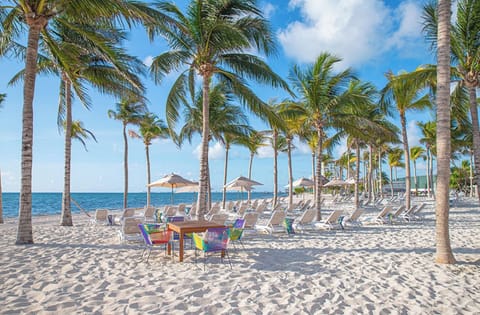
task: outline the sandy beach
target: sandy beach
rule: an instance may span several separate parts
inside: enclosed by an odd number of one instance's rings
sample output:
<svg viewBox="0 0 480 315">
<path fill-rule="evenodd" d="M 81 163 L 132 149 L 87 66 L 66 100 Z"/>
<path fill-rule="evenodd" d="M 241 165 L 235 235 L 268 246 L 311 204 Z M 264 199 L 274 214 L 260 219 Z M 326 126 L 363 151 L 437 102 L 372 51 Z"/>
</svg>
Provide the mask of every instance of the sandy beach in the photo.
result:
<svg viewBox="0 0 480 315">
<path fill-rule="evenodd" d="M 217 256 L 210 258 L 205 272 L 201 263 L 194 265 L 194 251 L 187 248 L 183 264 L 166 257 L 162 249 L 154 252 L 148 264 L 140 261 L 141 246 L 135 243 L 123 244 L 119 241 L 116 227 L 92 225 L 84 214 L 74 217 L 74 227 L 60 227 L 56 216 L 34 217 L 34 245 L 15 246 L 16 220 L 8 219 L 0 228 L 0 314 L 92 314 L 156 314 L 160 313 L 187 314 L 412 314 L 480 314 L 480 209 L 473 200 L 464 199 L 451 209 L 451 242 L 458 264 L 447 266 L 434 263 L 435 246 L 434 215 L 432 202 L 426 207 L 423 221 L 380 226 L 372 225 L 332 231 L 310 231 L 295 234 L 249 235 L 244 238 L 245 248 L 229 249 L 233 268 L 221 263 Z"/>
</svg>

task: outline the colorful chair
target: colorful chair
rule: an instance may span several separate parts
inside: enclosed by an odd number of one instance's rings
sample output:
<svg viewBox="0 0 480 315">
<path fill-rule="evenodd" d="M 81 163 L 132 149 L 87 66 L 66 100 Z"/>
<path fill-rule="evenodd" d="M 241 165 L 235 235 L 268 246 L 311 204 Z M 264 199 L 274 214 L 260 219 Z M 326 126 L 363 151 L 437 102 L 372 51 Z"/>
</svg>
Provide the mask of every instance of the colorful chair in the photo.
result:
<svg viewBox="0 0 480 315">
<path fill-rule="evenodd" d="M 197 261 L 197 250 L 203 251 L 204 255 L 204 272 L 208 253 L 220 252 L 222 253 L 221 258 L 222 264 L 224 255 L 227 257 L 230 267 L 232 268 L 227 248 L 229 240 L 228 228 L 213 228 L 207 229 L 203 236 L 198 233 L 193 233 L 193 239 L 195 246 L 195 264 Z"/>
<path fill-rule="evenodd" d="M 144 249 L 141 256 L 141 260 L 143 260 L 146 253 L 148 250 L 148 255 L 146 260 L 147 264 L 151 253 L 151 250 L 155 247 L 160 245 L 164 245 L 165 249 L 165 255 L 167 252 L 167 246 L 170 242 L 173 252 L 173 242 L 171 242 L 172 238 L 172 231 L 168 231 L 164 229 L 164 225 L 156 224 L 138 224 L 138 227 L 144 240 L 144 245 L 145 243 Z M 172 259 L 174 256 L 172 254 Z"/>
<path fill-rule="evenodd" d="M 231 241 L 233 245 L 236 249 L 235 244 L 235 242 L 239 242 L 242 246 L 244 248 L 243 242 L 241 240 L 243 234 L 245 222 L 245 219 L 241 218 L 235 220 L 234 224 L 230 227 L 228 232 L 230 243 Z"/>
</svg>

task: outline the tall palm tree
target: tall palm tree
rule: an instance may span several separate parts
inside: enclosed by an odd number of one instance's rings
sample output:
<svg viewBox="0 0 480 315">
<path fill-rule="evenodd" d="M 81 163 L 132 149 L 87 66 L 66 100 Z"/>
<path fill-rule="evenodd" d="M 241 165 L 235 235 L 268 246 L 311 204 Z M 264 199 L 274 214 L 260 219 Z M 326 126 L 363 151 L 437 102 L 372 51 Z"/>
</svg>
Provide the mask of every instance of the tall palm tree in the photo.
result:
<svg viewBox="0 0 480 315">
<path fill-rule="evenodd" d="M 415 194 L 418 195 L 418 191 L 417 174 L 416 169 L 417 171 L 416 164 L 417 159 L 422 158 L 426 152 L 425 149 L 419 146 L 412 146 L 414 147 L 410 147 L 410 157 L 413 163 L 414 176 L 414 180 Z"/>
<path fill-rule="evenodd" d="M 347 69 L 338 73 L 334 73 L 334 66 L 342 60 L 328 53 L 322 53 L 316 60 L 314 64 L 303 69 L 296 65 L 291 69 L 290 78 L 292 85 L 298 93 L 301 104 L 303 104 L 308 121 L 315 129 L 318 136 L 315 187 L 316 195 L 315 205 L 317 212 L 316 220 L 321 220 L 321 190 L 322 156 L 323 143 L 326 137 L 326 133 L 329 128 L 335 128 L 351 124 L 359 124 L 357 119 L 349 120 L 345 114 L 341 112 L 342 106 L 346 104 L 353 104 L 365 101 L 365 96 L 349 90 L 348 87 L 349 83 L 353 77 L 351 70 Z"/>
<path fill-rule="evenodd" d="M 21 183 L 19 209 L 19 215 L 16 244 L 28 244 L 33 243 L 33 236 L 31 215 L 32 205 L 32 195 L 31 188 L 32 184 L 33 136 L 33 106 L 39 45 L 52 29 L 47 27 L 50 21 L 60 20 L 66 25 L 73 21 L 86 21 L 91 24 L 102 23 L 111 23 L 123 21 L 130 23 L 149 18 L 148 22 L 152 23 L 156 20 L 150 15 L 153 11 L 142 3 L 125 0 L 107 0 L 103 1 L 83 0 L 79 1 L 53 0 L 36 1 L 30 0 L 10 0 L 0 8 L 1 12 L 0 17 L 3 30 L 0 35 L 0 54 L 12 53 L 16 49 L 10 49 L 17 39 L 26 39 L 26 52 L 20 56 L 25 59 L 25 75 L 23 92 L 21 173 Z M 159 19 L 157 21 L 167 21 Z"/>
<path fill-rule="evenodd" d="M 172 49 L 155 57 L 150 69 L 157 83 L 172 70 L 181 71 L 179 76 L 175 81 L 168 96 L 166 106 L 167 122 L 170 127 L 178 120 L 179 110 L 188 95 L 193 98 L 195 76 L 200 76 L 203 96 L 202 131 L 198 204 L 199 217 L 202 218 L 207 208 L 208 162 L 209 122 L 209 92 L 212 80 L 223 81 L 247 108 L 260 115 L 267 113 L 266 106 L 246 84 L 244 78 L 252 79 L 271 86 L 288 88 L 286 83 L 277 75 L 270 68 L 260 57 L 246 52 L 253 49 L 268 56 L 275 51 L 274 38 L 267 21 L 262 15 L 254 0 L 193 0 L 188 7 L 185 15 L 175 4 L 167 2 L 157 2 L 157 7 L 168 14 L 174 22 L 156 30 L 151 35 L 162 34 Z"/>
<path fill-rule="evenodd" d="M 404 152 L 405 166 L 405 188 L 406 194 L 405 203 L 406 209 L 410 208 L 411 203 L 410 164 L 410 154 L 407 131 L 407 127 L 406 112 L 410 110 L 421 110 L 432 106 L 428 94 L 423 94 L 424 89 L 419 87 L 416 83 L 407 76 L 403 75 L 395 76 L 392 72 L 388 72 L 386 75 L 388 81 L 385 87 L 382 89 L 380 102 L 381 106 L 390 107 L 394 102 L 400 117 L 402 139 Z"/>
<path fill-rule="evenodd" d="M 246 147 L 249 151 L 250 155 L 248 171 L 248 178 L 251 179 L 252 177 L 252 168 L 254 156 L 258 154 L 258 150 L 262 147 L 266 145 L 265 143 L 266 137 L 264 133 L 252 130 L 247 137 L 242 137 L 238 139 L 238 143 Z M 250 201 L 251 195 L 251 190 L 248 190 L 248 201 Z"/>
<path fill-rule="evenodd" d="M 147 206 L 150 206 L 151 198 L 151 187 L 148 185 L 151 181 L 150 160 L 149 147 L 152 143 L 152 140 L 160 138 L 167 139 L 170 133 L 163 120 L 159 119 L 154 113 L 147 112 L 140 118 L 139 125 L 139 134 L 132 130 L 129 130 L 129 135 L 133 138 L 137 138 L 142 139 L 145 146 L 146 160 L 146 169 L 147 179 L 146 177 L 147 187 Z"/>
<path fill-rule="evenodd" d="M 473 136 L 473 147 L 475 167 L 475 180 L 478 187 L 480 182 L 480 133 L 478 113 L 478 106 L 476 90 L 480 85 L 480 47 L 478 39 L 478 35 L 480 32 L 480 2 L 475 0 L 458 0 L 456 20 L 448 26 L 449 36 L 449 51 L 451 58 L 450 60 L 456 68 L 455 74 L 460 78 L 459 85 L 468 89 Z M 440 13 L 440 5 L 451 6 L 450 1 L 447 5 L 444 1 L 430 1 L 424 8 L 423 16 L 424 26 L 424 32 L 428 41 L 432 43 L 432 49 L 440 49 L 440 35 L 447 36 L 444 34 L 440 34 Z"/>
<path fill-rule="evenodd" d="M 437 179 L 436 202 L 436 262 L 446 264 L 455 264 L 455 259 L 450 245 L 449 230 L 449 192 L 450 170 L 450 156 L 451 152 L 450 143 L 450 124 L 451 120 L 450 111 L 450 30 L 451 4 L 450 0 L 439 0 L 438 5 L 438 40 L 437 59 L 438 63 L 437 72 L 437 150 Z M 480 5 L 478 1 L 474 1 L 476 4 L 477 23 L 480 23 Z M 478 42 L 478 35 L 480 31 L 480 26 L 476 25 L 476 30 L 477 48 L 479 47 Z M 474 79 L 478 87 L 478 72 Z M 477 112 L 476 96 L 474 94 L 475 108 Z M 472 123 L 478 125 L 478 121 L 474 123 L 472 114 Z M 475 94 L 476 86 L 473 90 Z"/>
<path fill-rule="evenodd" d="M 267 123 L 268 123 L 270 129 L 264 133 L 267 134 L 274 152 L 273 153 L 273 198 L 272 202 L 274 208 L 277 204 L 278 198 L 278 153 L 283 146 L 282 138 L 280 136 L 281 131 L 285 129 L 285 123 L 280 117 L 280 112 L 282 108 L 282 103 L 278 103 L 276 100 L 272 99 L 269 102 L 269 108 L 271 115 L 275 116 L 274 119 L 269 119 Z"/>
<path fill-rule="evenodd" d="M 127 129 L 127 125 L 132 124 L 137 125 L 141 122 L 144 115 L 147 111 L 147 108 L 143 100 L 137 96 L 131 95 L 127 95 L 119 101 L 116 105 L 116 110 L 108 110 L 108 116 L 113 119 L 121 121 L 123 129 L 124 151 L 124 185 L 123 208 L 127 208 L 128 202 L 128 146 Z"/>
<path fill-rule="evenodd" d="M 222 204 L 224 205 L 226 198 L 226 185 L 228 165 L 228 153 L 233 142 L 237 142 L 241 139 L 247 137 L 251 129 L 248 124 L 248 118 L 239 106 L 234 104 L 235 97 L 227 85 L 223 84 L 218 84 L 210 88 L 209 93 L 209 116 L 211 119 L 209 135 L 209 141 L 214 139 L 223 144 L 226 149 L 226 155 L 224 171 L 223 196 Z M 184 119 L 185 123 L 182 127 L 178 136 L 177 142 L 180 146 L 186 139 L 191 143 L 193 135 L 202 133 L 203 119 L 203 92 L 199 91 L 196 96 L 193 105 L 186 104 L 184 110 Z M 210 182 L 210 174 L 207 170 L 208 182 Z M 208 192 L 210 195 L 210 187 Z"/>
<path fill-rule="evenodd" d="M 75 23 L 76 29 L 72 30 L 53 20 L 52 26 L 57 30 L 56 36 L 45 36 L 45 49 L 49 56 L 48 60 L 41 60 L 37 67 L 39 72 L 49 71 L 58 73 L 61 78 L 58 116 L 57 123 L 65 132 L 65 159 L 64 188 L 62 196 L 62 208 L 60 225 L 65 226 L 73 226 L 71 211 L 70 194 L 71 135 L 72 125 L 72 102 L 73 94 L 76 94 L 85 107 L 89 108 L 92 104 L 86 92 L 86 88 L 84 82 L 88 82 L 104 94 L 119 95 L 128 91 L 135 93 L 142 92 L 143 88 L 137 75 L 143 72 L 142 63 L 137 59 L 126 54 L 123 49 L 117 47 L 125 37 L 124 33 L 117 30 L 110 25 L 94 26 Z"/>
</svg>

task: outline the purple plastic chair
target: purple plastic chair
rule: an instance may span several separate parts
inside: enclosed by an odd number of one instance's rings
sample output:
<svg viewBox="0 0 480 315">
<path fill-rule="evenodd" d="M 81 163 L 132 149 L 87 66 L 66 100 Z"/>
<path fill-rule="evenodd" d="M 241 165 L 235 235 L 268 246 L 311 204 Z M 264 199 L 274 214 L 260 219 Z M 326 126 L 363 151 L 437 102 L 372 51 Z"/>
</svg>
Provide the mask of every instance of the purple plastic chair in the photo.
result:
<svg viewBox="0 0 480 315">
<path fill-rule="evenodd" d="M 167 252 L 167 244 L 171 243 L 173 251 L 173 242 L 171 242 L 172 236 L 172 231 L 166 231 L 163 225 L 155 224 L 138 224 L 139 229 L 144 240 L 144 245 L 145 243 L 144 249 L 141 256 L 142 261 L 147 251 L 148 251 L 148 255 L 146 260 L 147 264 L 152 250 L 156 246 L 164 244 L 165 249 L 165 255 Z"/>
</svg>

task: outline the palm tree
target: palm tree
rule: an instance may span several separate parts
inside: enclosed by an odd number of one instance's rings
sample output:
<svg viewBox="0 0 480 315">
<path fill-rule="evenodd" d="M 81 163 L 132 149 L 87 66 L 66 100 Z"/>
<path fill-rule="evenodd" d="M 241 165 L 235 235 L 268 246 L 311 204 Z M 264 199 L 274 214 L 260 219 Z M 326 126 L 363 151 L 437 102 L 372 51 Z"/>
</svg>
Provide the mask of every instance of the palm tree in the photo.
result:
<svg viewBox="0 0 480 315">
<path fill-rule="evenodd" d="M 473 136 L 473 148 L 475 168 L 475 180 L 479 187 L 480 167 L 480 134 L 478 112 L 478 106 L 476 90 L 480 85 L 480 46 L 478 43 L 478 35 L 480 32 L 480 2 L 475 0 L 458 0 L 456 20 L 453 24 L 448 24 L 449 38 L 449 45 L 451 60 L 456 68 L 454 72 L 460 78 L 459 87 L 466 87 L 468 90 Z M 432 49 L 440 49 L 440 35 L 448 36 L 444 34 L 440 34 L 440 16 L 440 5 L 451 7 L 450 2 L 442 1 L 432 1 L 424 7 L 423 17 L 424 25 L 424 32 L 428 41 L 432 43 Z"/>
<path fill-rule="evenodd" d="M 151 182 L 150 160 L 149 147 L 152 143 L 152 140 L 160 138 L 167 139 L 170 133 L 163 120 L 159 119 L 154 113 L 147 112 L 140 118 L 139 125 L 139 134 L 132 130 L 129 130 L 129 135 L 133 138 L 137 138 L 142 139 L 145 146 L 146 159 L 147 189 L 147 206 L 150 206 L 151 198 L 150 191 L 151 193 L 151 187 L 147 185 Z"/>
<path fill-rule="evenodd" d="M 209 116 L 211 119 L 209 136 L 209 140 L 214 139 L 222 143 L 226 149 L 225 165 L 224 170 L 223 197 L 222 203 L 224 208 L 226 197 L 226 185 L 228 165 L 228 154 L 230 146 L 233 142 L 237 142 L 241 139 L 247 137 L 251 129 L 248 125 L 248 119 L 239 106 L 233 104 L 235 97 L 226 84 L 218 84 L 210 88 L 209 93 L 209 98 L 210 102 L 209 109 Z M 184 110 L 184 116 L 185 124 L 182 128 L 177 138 L 177 142 L 181 145 L 186 139 L 191 143 L 193 135 L 202 132 L 203 118 L 202 120 L 203 110 L 203 94 L 201 90 L 196 96 L 193 105 L 186 104 Z M 208 184 L 210 181 L 210 175 L 208 170 Z M 208 191 L 210 195 L 210 187 Z"/>
<path fill-rule="evenodd" d="M 238 143 L 246 147 L 249 151 L 250 155 L 248 173 L 248 178 L 251 179 L 252 171 L 253 160 L 255 155 L 258 154 L 258 150 L 262 147 L 266 145 L 265 142 L 266 138 L 265 134 L 257 131 L 252 130 L 247 137 L 242 137 L 238 139 Z M 250 201 L 251 195 L 251 190 L 248 190 L 248 201 Z"/>
<path fill-rule="evenodd" d="M 71 211 L 70 194 L 71 135 L 72 125 L 72 96 L 74 91 L 85 107 L 89 108 L 91 104 L 83 82 L 88 82 L 102 92 L 114 95 L 119 95 L 129 90 L 133 93 L 142 92 L 143 88 L 136 73 L 142 74 L 142 64 L 139 60 L 129 56 L 121 49 L 116 47 L 126 35 L 107 25 L 103 25 L 101 32 L 94 26 L 71 23 L 78 27 L 74 30 L 70 30 L 63 25 L 55 22 L 53 24 L 59 34 L 56 38 L 49 37 L 45 39 L 47 52 L 52 57 L 47 60 L 43 60 L 37 65 L 39 72 L 50 71 L 59 73 L 61 78 L 58 116 L 57 123 L 65 132 L 65 165 L 64 186 L 62 201 L 61 226 L 73 226 Z M 57 52 L 57 47 L 62 48 Z"/>
<path fill-rule="evenodd" d="M 123 129 L 124 151 L 124 186 L 123 209 L 127 208 L 128 200 L 128 146 L 127 129 L 127 125 L 130 124 L 138 125 L 141 121 L 147 111 L 147 107 L 142 99 L 136 96 L 128 95 L 120 100 L 120 102 L 116 103 L 116 110 L 109 110 L 108 115 L 109 117 L 122 122 Z"/>
<path fill-rule="evenodd" d="M 322 156 L 323 143 L 326 137 L 326 133 L 329 128 L 338 128 L 363 123 L 363 119 L 350 119 L 346 114 L 342 112 L 342 107 L 346 104 L 355 104 L 366 101 L 365 95 L 359 94 L 355 91 L 349 90 L 348 86 L 353 76 L 351 70 L 347 69 L 338 73 L 334 73 L 333 67 L 342 60 L 327 53 L 322 53 L 317 59 L 315 63 L 305 69 L 295 66 L 291 69 L 290 78 L 293 86 L 298 92 L 302 106 L 304 106 L 307 120 L 315 129 L 318 136 L 315 186 L 316 196 L 315 204 L 317 212 L 316 220 L 321 220 L 321 190 Z"/>
<path fill-rule="evenodd" d="M 437 73 L 437 151 L 437 179 L 436 202 L 436 262 L 446 264 L 454 264 L 455 262 L 450 243 L 449 232 L 449 191 L 450 169 L 450 124 L 451 120 L 450 111 L 450 32 L 451 3 L 449 0 L 439 0 L 438 7 L 438 41 L 437 58 L 438 62 Z M 477 23 L 480 23 L 480 3 L 474 0 L 472 5 L 476 4 Z M 478 72 L 475 77 L 476 83 L 473 88 L 473 94 L 478 84 Z M 473 95 L 475 103 L 475 113 L 477 110 L 476 95 Z M 478 127 L 478 121 L 474 121 L 472 116 L 472 123 Z M 476 24 L 477 36 L 480 31 L 480 27 Z M 476 45 L 478 50 L 479 45 L 477 41 Z"/>
<path fill-rule="evenodd" d="M 387 160 L 388 158 L 388 164 L 390 168 L 390 178 L 391 196 L 393 197 L 394 193 L 393 182 L 394 181 L 393 174 L 393 169 L 397 167 L 402 167 L 405 165 L 402 161 L 402 156 L 404 152 L 402 149 L 398 148 L 392 148 L 388 153 Z"/>
<path fill-rule="evenodd" d="M 405 165 L 405 190 L 406 192 L 405 205 L 408 210 L 411 204 L 410 163 L 410 153 L 408 141 L 406 113 L 409 110 L 421 110 L 431 106 L 430 98 L 428 94 L 423 94 L 423 89 L 417 86 L 414 81 L 409 79 L 405 74 L 396 76 L 389 72 L 386 75 L 388 81 L 385 87 L 382 89 L 380 102 L 381 106 L 390 107 L 392 103 L 395 103 L 396 108 L 400 116 L 402 139 L 404 151 Z"/>
<path fill-rule="evenodd" d="M 181 71 L 179 76 L 175 81 L 168 96 L 166 105 L 167 121 L 169 128 L 178 120 L 179 110 L 188 95 L 193 98 L 195 74 L 200 75 L 203 96 L 202 131 L 198 204 L 199 217 L 202 219 L 207 207 L 208 166 L 209 118 L 209 92 L 212 81 L 224 82 L 246 107 L 260 116 L 268 112 L 265 105 L 246 84 L 244 78 L 252 79 L 271 86 L 287 88 L 286 83 L 277 75 L 270 68 L 260 57 L 245 52 L 254 49 L 268 56 L 274 52 L 274 38 L 267 22 L 253 0 L 193 0 L 188 7 L 187 13 L 183 14 L 175 4 L 164 2 L 157 3 L 158 8 L 167 13 L 174 22 L 156 30 L 152 35 L 162 34 L 172 49 L 155 57 L 150 69 L 157 84 L 164 76 L 172 71 Z M 181 69 L 186 66 L 186 70 Z"/>
<path fill-rule="evenodd" d="M 418 191 L 416 167 L 416 160 L 424 156 L 425 151 L 426 153 L 425 149 L 419 146 L 414 146 L 410 148 L 410 157 L 413 163 L 414 177 L 415 195 L 418 195 Z"/>
<path fill-rule="evenodd" d="M 20 55 L 25 61 L 25 70 L 23 92 L 22 132 L 21 183 L 19 209 L 19 215 L 16 244 L 28 244 L 33 243 L 33 236 L 31 215 L 32 205 L 32 195 L 31 188 L 32 184 L 33 134 L 33 103 L 37 70 L 37 65 L 39 46 L 52 30 L 48 26 L 50 21 L 60 20 L 65 25 L 75 21 L 79 22 L 86 21 L 92 24 L 112 23 L 125 20 L 129 23 L 149 18 L 148 22 L 152 23 L 156 20 L 149 14 L 155 12 L 142 3 L 123 0 L 116 0 L 94 1 L 90 0 L 72 1 L 62 0 L 58 1 L 48 0 L 42 1 L 20 0 L 10 0 L 11 5 L 4 5 L 0 8 L 1 12 L 0 17 L 3 31 L 0 36 L 0 54 L 14 54 L 15 49 L 11 48 L 16 44 L 15 40 L 27 38 L 26 53 Z M 168 20 L 158 19 L 158 23 Z"/>
<path fill-rule="evenodd" d="M 427 192 L 429 197 L 433 196 L 432 195 L 433 185 L 433 157 L 436 152 L 436 121 L 429 121 L 424 123 L 420 122 L 417 122 L 417 126 L 419 127 L 421 132 L 423 136 L 420 140 L 421 144 L 425 145 L 427 162 L 426 161 L 427 169 Z"/>
</svg>

